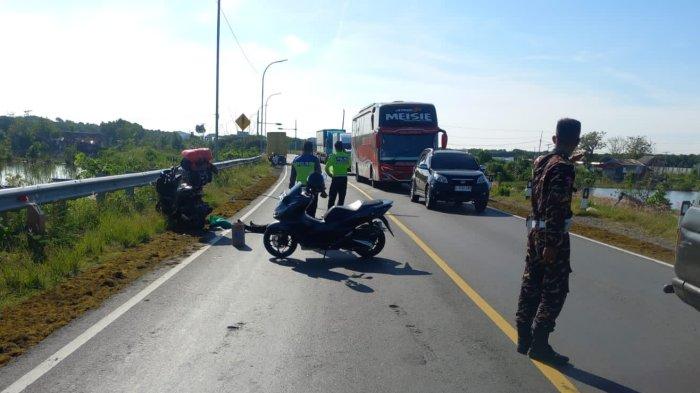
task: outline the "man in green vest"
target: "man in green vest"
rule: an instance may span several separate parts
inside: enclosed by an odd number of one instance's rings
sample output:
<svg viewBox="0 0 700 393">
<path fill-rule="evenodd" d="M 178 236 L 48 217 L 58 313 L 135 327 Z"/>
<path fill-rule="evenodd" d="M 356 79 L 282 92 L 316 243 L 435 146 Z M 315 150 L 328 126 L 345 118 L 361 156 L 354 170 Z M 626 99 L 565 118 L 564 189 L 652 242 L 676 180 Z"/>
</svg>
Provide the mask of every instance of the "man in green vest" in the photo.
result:
<svg viewBox="0 0 700 393">
<path fill-rule="evenodd" d="M 291 166 L 292 168 L 290 177 L 289 188 L 291 188 L 295 185 L 297 181 L 304 185 L 306 185 L 308 177 L 313 172 L 322 173 L 319 159 L 313 155 L 313 143 L 309 141 L 306 141 L 303 146 L 302 153 L 294 159 Z M 310 216 L 315 217 L 315 213 L 317 208 L 318 195 L 314 195 L 314 199 L 308 207 L 306 211 Z M 325 191 L 321 195 L 325 197 Z"/>
<path fill-rule="evenodd" d="M 325 170 L 326 174 L 332 178 L 329 194 L 328 203 L 328 209 L 334 206 L 336 197 L 338 197 L 338 205 L 343 205 L 345 199 L 347 188 L 347 177 L 350 167 L 350 155 L 345 150 L 342 142 L 340 140 L 335 143 L 335 153 L 331 154 L 326 161 Z"/>
</svg>

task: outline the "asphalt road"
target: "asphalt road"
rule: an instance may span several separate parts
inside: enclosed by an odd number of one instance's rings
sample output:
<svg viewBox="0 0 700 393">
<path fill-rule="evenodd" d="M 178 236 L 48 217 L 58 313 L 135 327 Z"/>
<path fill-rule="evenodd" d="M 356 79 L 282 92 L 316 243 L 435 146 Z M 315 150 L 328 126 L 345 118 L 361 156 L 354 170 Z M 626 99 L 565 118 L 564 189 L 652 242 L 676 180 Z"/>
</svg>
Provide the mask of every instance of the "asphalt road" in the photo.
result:
<svg viewBox="0 0 700 393">
<path fill-rule="evenodd" d="M 700 314 L 660 289 L 672 276 L 671 268 L 579 238 L 573 240 L 571 293 L 552 341 L 556 348 L 572 357 L 574 366 L 558 371 L 540 367 L 517 352 L 506 332 L 513 327 L 495 324 L 501 315 L 512 326 L 523 261 L 525 234 L 522 220 L 494 211 L 475 216 L 470 205 L 427 211 L 423 205 L 411 203 L 403 190 L 381 191 L 351 181 L 371 197 L 394 199 L 393 213 L 411 234 L 394 225 L 395 238 L 388 237 L 386 248 L 375 261 L 363 261 L 345 253 L 329 252 L 325 260 L 318 252 L 297 250 L 288 262 L 274 262 L 263 248 L 261 235 L 247 234 L 247 250 L 234 249 L 228 236 L 180 264 L 153 272 L 107 302 L 104 306 L 81 317 L 0 370 L 0 387 L 31 392 L 310 392 L 463 392 L 535 392 L 563 390 L 568 384 L 581 391 L 630 391 L 686 392 L 698 390 Z M 277 200 L 262 197 L 239 215 L 258 223 L 270 222 Z M 367 198 L 350 185 L 347 202 Z"/>
</svg>

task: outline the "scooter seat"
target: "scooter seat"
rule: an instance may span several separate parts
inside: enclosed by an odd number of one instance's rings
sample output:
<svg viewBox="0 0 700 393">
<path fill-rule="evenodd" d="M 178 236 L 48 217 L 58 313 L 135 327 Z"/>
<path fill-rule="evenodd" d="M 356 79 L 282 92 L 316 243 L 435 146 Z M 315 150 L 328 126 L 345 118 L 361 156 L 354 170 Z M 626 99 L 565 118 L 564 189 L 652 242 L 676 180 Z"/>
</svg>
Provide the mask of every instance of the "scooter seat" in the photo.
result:
<svg viewBox="0 0 700 393">
<path fill-rule="evenodd" d="M 328 222 L 339 221 L 353 214 L 362 208 L 365 207 L 375 206 L 383 203 L 382 200 L 370 200 L 362 201 L 358 200 L 348 205 L 340 206 L 335 206 L 328 210 L 324 217 L 324 221 Z"/>
</svg>

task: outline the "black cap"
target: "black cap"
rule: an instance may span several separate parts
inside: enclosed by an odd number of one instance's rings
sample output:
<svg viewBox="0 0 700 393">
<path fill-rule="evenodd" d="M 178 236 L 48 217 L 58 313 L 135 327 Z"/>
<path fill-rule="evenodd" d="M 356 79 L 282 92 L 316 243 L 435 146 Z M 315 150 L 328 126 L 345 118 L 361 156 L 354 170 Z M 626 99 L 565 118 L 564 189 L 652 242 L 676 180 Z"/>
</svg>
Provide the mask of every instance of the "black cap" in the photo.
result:
<svg viewBox="0 0 700 393">
<path fill-rule="evenodd" d="M 303 145 L 303 151 L 309 153 L 313 151 L 313 143 L 310 141 L 305 141 Z"/>
<path fill-rule="evenodd" d="M 568 118 L 562 118 L 557 123 L 556 130 L 556 134 L 559 139 L 566 141 L 574 141 L 580 138 L 581 129 L 581 125 L 580 121 L 574 119 Z"/>
</svg>

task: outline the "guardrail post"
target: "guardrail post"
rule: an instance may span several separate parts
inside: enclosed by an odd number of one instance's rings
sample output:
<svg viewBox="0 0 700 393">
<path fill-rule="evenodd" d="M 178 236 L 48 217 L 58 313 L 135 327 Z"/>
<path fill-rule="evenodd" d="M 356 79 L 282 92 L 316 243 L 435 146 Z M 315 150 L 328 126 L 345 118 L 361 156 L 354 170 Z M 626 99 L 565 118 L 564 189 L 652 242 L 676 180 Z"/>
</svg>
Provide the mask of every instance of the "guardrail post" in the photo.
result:
<svg viewBox="0 0 700 393">
<path fill-rule="evenodd" d="M 132 187 L 125 189 L 125 193 L 128 198 L 133 199 L 134 195 L 134 188 Z"/>
<path fill-rule="evenodd" d="M 532 193 L 532 180 L 528 180 L 526 190 L 525 188 L 524 193 L 525 199 L 529 199 L 531 197 Z"/>
<path fill-rule="evenodd" d="M 44 213 L 40 206 L 35 203 L 28 203 L 27 206 L 27 217 L 26 221 L 27 227 L 32 233 L 37 234 L 43 234 L 45 231 L 45 226 L 46 218 Z"/>
<path fill-rule="evenodd" d="M 582 194 L 582 198 L 580 204 L 580 209 L 583 210 L 587 209 L 589 206 L 589 201 L 590 189 L 591 188 L 587 187 L 583 189 Z"/>
</svg>

